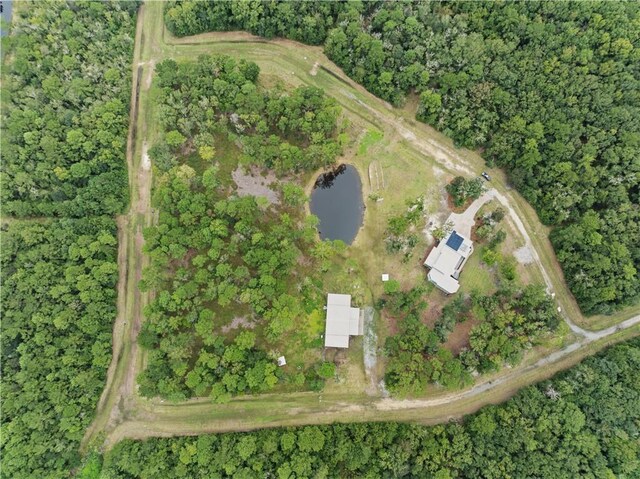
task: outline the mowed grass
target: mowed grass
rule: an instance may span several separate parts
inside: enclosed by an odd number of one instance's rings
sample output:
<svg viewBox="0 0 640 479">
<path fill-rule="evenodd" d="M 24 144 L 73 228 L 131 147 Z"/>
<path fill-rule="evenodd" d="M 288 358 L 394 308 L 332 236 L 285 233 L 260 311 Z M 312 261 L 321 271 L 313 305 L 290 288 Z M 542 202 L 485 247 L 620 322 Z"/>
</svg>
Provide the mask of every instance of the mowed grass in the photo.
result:
<svg viewBox="0 0 640 479">
<path fill-rule="evenodd" d="M 358 147 L 358 155 L 366 155 L 370 147 L 375 144 L 382 140 L 384 137 L 383 133 L 377 130 L 372 130 L 367 131 L 364 136 Z"/>
<path fill-rule="evenodd" d="M 476 249 L 467 261 L 460 276 L 460 290 L 463 294 L 476 291 L 484 295 L 490 295 L 496 291 L 496 283 L 495 274 L 481 261 L 481 246 L 476 244 Z"/>
</svg>

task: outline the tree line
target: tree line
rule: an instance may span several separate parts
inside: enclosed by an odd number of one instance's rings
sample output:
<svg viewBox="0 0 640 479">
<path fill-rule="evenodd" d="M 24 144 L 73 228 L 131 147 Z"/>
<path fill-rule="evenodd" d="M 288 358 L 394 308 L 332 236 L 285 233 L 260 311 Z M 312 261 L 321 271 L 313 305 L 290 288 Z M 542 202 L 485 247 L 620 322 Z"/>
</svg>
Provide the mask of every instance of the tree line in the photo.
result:
<svg viewBox="0 0 640 479">
<path fill-rule="evenodd" d="M 8 48 L 3 60 L 2 175 L 1 197 L 3 212 L 1 260 L 2 301 L 1 352 L 2 439 L 0 446 L 2 478 L 67 478 L 81 463 L 79 444 L 93 417 L 111 358 L 112 323 L 116 314 L 116 282 L 118 277 L 116 223 L 110 215 L 121 213 L 128 201 L 125 153 L 131 85 L 130 75 L 137 2 L 70 2 L 47 0 L 21 3 L 15 8 L 10 37 L 2 37 Z"/>
<path fill-rule="evenodd" d="M 101 477 L 124 479 L 135 478 L 226 477 L 243 478 L 264 477 L 291 478 L 314 477 L 320 478 L 347 477 L 375 478 L 384 477 L 466 478 L 530 477 L 568 479 L 576 478 L 635 477 L 640 471 L 640 445 L 638 441 L 638 421 L 640 417 L 640 384 L 637 380 L 637 371 L 640 366 L 640 341 L 636 339 L 612 347 L 549 380 L 526 388 L 502 405 L 488 406 L 462 420 L 430 427 L 400 423 L 358 423 L 271 429 L 245 433 L 229 433 L 194 437 L 154 438 L 143 441 L 124 440 L 105 456 Z"/>
<path fill-rule="evenodd" d="M 204 2 L 177 0 L 166 3 L 165 16 L 167 27 L 176 35 L 188 35 L 210 30 L 244 29 L 266 37 L 281 36 L 313 44 L 324 44 L 325 53 L 351 77 L 373 93 L 399 106 L 410 93 L 419 95 L 417 118 L 435 126 L 464 147 L 481 149 L 489 164 L 505 167 L 512 182 L 537 211 L 543 223 L 555 226 L 550 236 L 570 288 L 585 314 L 609 313 L 639 300 L 640 245 L 636 238 L 640 237 L 640 190 L 635 157 L 640 141 L 640 33 L 636 27 L 640 13 L 638 2 L 430 2 L 307 2 L 296 6 L 297 16 L 292 14 L 292 5 L 283 1 Z"/>
</svg>

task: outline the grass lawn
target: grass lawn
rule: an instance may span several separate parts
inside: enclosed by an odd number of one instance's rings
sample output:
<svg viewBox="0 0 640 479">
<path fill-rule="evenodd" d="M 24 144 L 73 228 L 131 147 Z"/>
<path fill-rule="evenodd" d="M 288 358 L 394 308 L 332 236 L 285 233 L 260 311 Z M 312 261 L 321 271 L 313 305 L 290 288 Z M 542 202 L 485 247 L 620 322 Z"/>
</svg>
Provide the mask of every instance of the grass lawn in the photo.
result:
<svg viewBox="0 0 640 479">
<path fill-rule="evenodd" d="M 468 259 L 460 276 L 460 290 L 462 294 L 476 291 L 484 295 L 489 295 L 497 290 L 495 275 L 481 260 L 480 248 L 479 244 L 475 251 Z"/>
</svg>

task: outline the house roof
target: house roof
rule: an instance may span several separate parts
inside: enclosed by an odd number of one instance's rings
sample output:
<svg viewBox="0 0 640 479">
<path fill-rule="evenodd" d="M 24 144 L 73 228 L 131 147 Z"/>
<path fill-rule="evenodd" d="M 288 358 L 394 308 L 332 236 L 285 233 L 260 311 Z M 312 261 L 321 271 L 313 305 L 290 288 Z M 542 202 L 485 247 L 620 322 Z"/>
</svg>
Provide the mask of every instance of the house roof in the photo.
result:
<svg viewBox="0 0 640 479">
<path fill-rule="evenodd" d="M 347 348 L 349 344 L 349 335 L 362 335 L 362 326 L 360 323 L 360 308 L 351 308 L 351 295 L 329 293 L 327 297 L 326 322 L 325 335 L 325 347 L 334 347 Z"/>
<path fill-rule="evenodd" d="M 441 289 L 448 293 L 454 293 L 460 288 L 457 279 L 461 269 L 466 259 L 473 251 L 472 247 L 473 243 L 468 239 L 454 231 L 453 231 L 439 243 L 437 247 L 433 248 L 425 260 L 424 265 L 430 268 L 428 279 L 436 284 Z"/>
<path fill-rule="evenodd" d="M 434 269 L 431 269 L 428 274 L 428 279 L 437 285 L 441 289 L 447 293 L 452 294 L 458 291 L 459 287 L 460 287 L 459 282 L 450 276 L 447 276 L 438 271 Z"/>
</svg>

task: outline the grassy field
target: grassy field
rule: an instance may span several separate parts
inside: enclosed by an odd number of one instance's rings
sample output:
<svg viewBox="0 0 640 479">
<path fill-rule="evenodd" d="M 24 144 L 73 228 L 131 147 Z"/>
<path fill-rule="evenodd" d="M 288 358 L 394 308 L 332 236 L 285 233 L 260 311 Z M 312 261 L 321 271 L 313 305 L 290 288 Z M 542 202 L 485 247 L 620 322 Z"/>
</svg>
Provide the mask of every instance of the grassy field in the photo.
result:
<svg viewBox="0 0 640 479">
<path fill-rule="evenodd" d="M 426 399 L 398 400 L 367 396 L 364 392 L 365 377 L 357 361 L 361 354 L 361 339 L 355 342 L 339 375 L 344 384 L 329 384 L 324 393 L 298 393 L 240 397 L 224 405 L 214 405 L 204 398 L 173 404 L 137 397 L 134 378 L 144 363 L 144 358 L 135 341 L 141 318 L 141 309 L 148 299 L 136 287 L 141 269 L 146 261 L 142 253 L 140 229 L 155 216 L 148 203 L 151 175 L 140 167 L 145 143 L 154 144 L 157 133 L 152 126 L 156 124 L 155 95 L 151 80 L 154 65 L 166 58 L 194 62 L 200 54 L 222 53 L 256 61 L 266 82 L 282 81 L 293 86 L 307 84 L 322 88 L 340 103 L 348 120 L 351 143 L 342 161 L 353 164 L 361 174 L 366 208 L 364 226 L 342 262 L 332 265 L 337 270 L 349 260 L 361 270 L 357 276 L 362 293 L 362 302 L 374 301 L 382 292 L 381 273 L 388 273 L 407 287 L 425 279 L 420 260 L 428 245 L 427 237 L 422 234 L 411 261 L 402 264 L 399 256 L 386 255 L 383 240 L 388 217 L 404 212 L 406 199 L 425 195 L 427 215 L 438 215 L 442 210 L 443 188 L 448 179 L 458 174 L 468 175 L 477 174 L 485 168 L 482 158 L 473 152 L 456 149 L 450 140 L 428 126 L 414 120 L 412 108 L 394 109 L 351 81 L 323 55 L 321 48 L 305 46 L 284 40 L 256 42 L 254 37 L 241 33 L 215 33 L 180 39 L 173 38 L 164 28 L 161 2 L 147 2 L 141 10 L 134 64 L 134 80 L 140 76 L 138 120 L 133 127 L 135 142 L 130 148 L 131 207 L 123 240 L 127 245 L 127 280 L 121 293 L 125 299 L 118 323 L 122 329 L 122 344 L 95 423 L 85 438 L 88 445 L 105 434 L 107 447 L 125 437 L 139 438 L 154 435 L 197 434 L 206 432 L 249 429 L 272 426 L 362 420 L 398 420 L 433 423 L 472 412 L 485 404 L 503 401 L 520 388 L 570 366 L 608 344 L 640 333 L 638 324 L 601 339 L 572 344 L 573 350 L 556 352 L 572 338 L 568 333 L 548 348 L 539 348 L 528 353 L 522 365 L 487 378 L 470 390 L 453 393 L 431 388 Z M 514 191 L 509 188 L 502 172 L 491 170 L 492 186 L 507 198 L 523 223 L 553 284 L 559 304 L 574 322 L 584 327 L 603 327 L 636 315 L 640 307 L 609 317 L 583 318 L 567 288 L 547 237 L 549 231 L 540 223 L 531 207 Z M 490 272 L 478 264 L 470 263 L 463 274 L 463 288 L 485 287 Z M 369 181 L 369 169 L 372 164 L 384 175 L 384 188 Z M 336 274 L 336 286 L 353 283 L 349 275 Z M 542 273 L 535 265 L 526 267 L 532 279 L 542 278 Z M 516 228 L 512 228 L 514 248 L 523 241 Z M 383 201 L 367 200 L 374 191 Z M 321 66 L 315 75 L 311 71 L 317 61 Z M 380 334 L 385 335 L 386 324 L 380 324 Z"/>
</svg>

